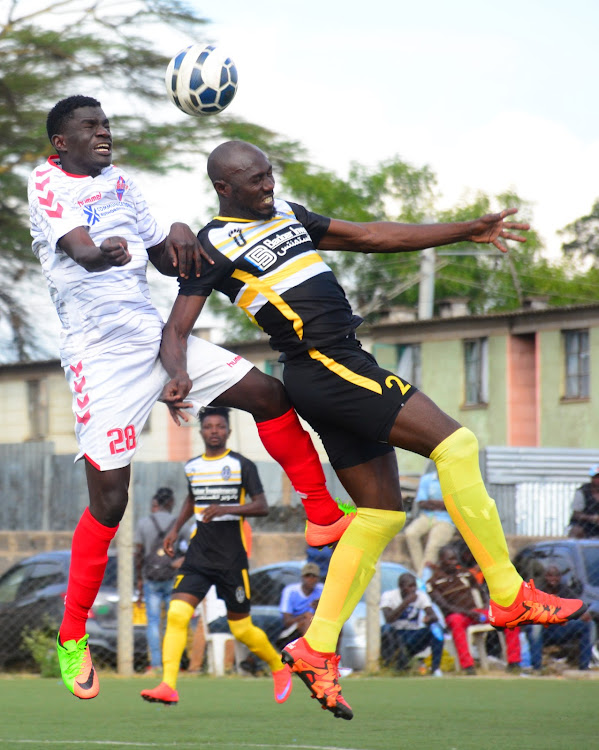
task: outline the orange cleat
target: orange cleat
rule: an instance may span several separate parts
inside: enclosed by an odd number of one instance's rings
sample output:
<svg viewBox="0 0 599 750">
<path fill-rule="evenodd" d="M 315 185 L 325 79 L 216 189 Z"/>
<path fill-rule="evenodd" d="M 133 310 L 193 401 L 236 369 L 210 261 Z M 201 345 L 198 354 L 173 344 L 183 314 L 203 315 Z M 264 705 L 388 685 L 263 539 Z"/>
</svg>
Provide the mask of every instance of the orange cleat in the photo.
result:
<svg viewBox="0 0 599 750">
<path fill-rule="evenodd" d="M 88 643 L 89 635 L 85 634 L 79 641 L 69 640 L 62 645 L 58 636 L 57 641 L 57 653 L 63 681 L 67 688 L 77 697 L 81 699 L 90 699 L 96 697 L 99 692 L 99 680 L 91 659 Z"/>
<path fill-rule="evenodd" d="M 323 653 L 313 650 L 302 636 L 286 645 L 282 653 L 282 661 L 291 666 L 291 671 L 297 674 L 308 687 L 313 695 L 321 704 L 322 708 L 333 713 L 335 717 L 349 720 L 353 719 L 353 712 L 351 708 L 341 695 L 341 688 L 338 681 L 340 656 L 333 653 Z"/>
<path fill-rule="evenodd" d="M 356 506 L 349 504 L 339 503 L 339 508 L 344 514 L 333 523 L 326 525 L 319 525 L 307 520 L 306 523 L 305 533 L 306 543 L 310 546 L 319 548 L 335 544 L 341 537 L 350 524 L 356 516 Z"/>
<path fill-rule="evenodd" d="M 489 608 L 489 621 L 494 627 L 511 629 L 521 625 L 532 624 L 548 625 L 553 624 L 561 624 L 569 620 L 580 618 L 589 606 L 579 599 L 567 599 L 544 593 L 535 587 L 533 579 L 529 583 L 523 582 L 516 598 L 512 604 L 507 607 L 500 606 L 491 600 Z"/>
<path fill-rule="evenodd" d="M 156 688 L 149 690 L 142 690 L 140 694 L 143 699 L 149 702 L 158 702 L 167 705 L 175 705 L 179 702 L 178 692 L 171 687 L 166 682 L 161 682 Z"/>
<path fill-rule="evenodd" d="M 272 672 L 272 675 L 274 683 L 274 698 L 277 703 L 283 703 L 290 697 L 292 690 L 291 668 L 286 664 L 280 669 Z"/>
</svg>

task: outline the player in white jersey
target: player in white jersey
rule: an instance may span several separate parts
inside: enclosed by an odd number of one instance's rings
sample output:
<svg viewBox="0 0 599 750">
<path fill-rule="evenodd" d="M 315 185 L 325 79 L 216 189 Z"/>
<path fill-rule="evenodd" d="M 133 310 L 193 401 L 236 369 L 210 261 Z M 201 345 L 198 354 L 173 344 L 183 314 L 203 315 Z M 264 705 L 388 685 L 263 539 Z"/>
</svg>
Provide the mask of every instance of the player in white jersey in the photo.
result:
<svg viewBox="0 0 599 750">
<path fill-rule="evenodd" d="M 86 621 L 105 572 L 108 548 L 127 505 L 131 463 L 142 428 L 165 383 L 177 373 L 163 369 L 158 358 L 163 323 L 150 298 L 146 275 L 148 259 L 165 275 L 199 275 L 202 249 L 187 224 L 174 223 L 168 232 L 157 224 L 129 173 L 112 164 L 112 139 L 108 120 L 98 101 L 90 97 L 72 96 L 57 103 L 47 117 L 47 133 L 57 153 L 32 171 L 28 186 L 33 250 L 41 263 L 61 324 L 61 359 L 72 393 L 79 452 L 77 458 L 84 458 L 90 501 L 74 532 L 65 612 L 56 641 L 64 684 L 79 698 L 94 698 L 100 689 L 87 644 Z M 186 403 L 168 407 L 177 423 L 183 407 L 197 414 L 200 407 L 215 404 L 236 407 L 252 413 L 265 447 L 282 466 L 302 498 L 311 528 L 326 543 L 336 541 L 353 517 L 345 515 L 327 491 L 321 465 L 308 434 L 303 429 L 280 383 L 255 369 L 248 361 L 208 342 L 189 337 L 189 373 L 191 389 Z"/>
</svg>

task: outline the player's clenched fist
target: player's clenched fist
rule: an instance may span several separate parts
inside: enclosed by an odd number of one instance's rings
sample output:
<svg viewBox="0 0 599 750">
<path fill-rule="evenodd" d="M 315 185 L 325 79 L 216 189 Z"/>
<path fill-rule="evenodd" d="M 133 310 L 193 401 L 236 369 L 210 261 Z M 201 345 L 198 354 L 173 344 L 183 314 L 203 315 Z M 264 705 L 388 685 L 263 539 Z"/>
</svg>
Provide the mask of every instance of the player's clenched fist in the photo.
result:
<svg viewBox="0 0 599 750">
<path fill-rule="evenodd" d="M 125 265 L 131 261 L 131 256 L 128 251 L 127 240 L 121 237 L 109 237 L 100 244 L 100 249 L 105 262 L 113 266 L 121 266 Z"/>
</svg>

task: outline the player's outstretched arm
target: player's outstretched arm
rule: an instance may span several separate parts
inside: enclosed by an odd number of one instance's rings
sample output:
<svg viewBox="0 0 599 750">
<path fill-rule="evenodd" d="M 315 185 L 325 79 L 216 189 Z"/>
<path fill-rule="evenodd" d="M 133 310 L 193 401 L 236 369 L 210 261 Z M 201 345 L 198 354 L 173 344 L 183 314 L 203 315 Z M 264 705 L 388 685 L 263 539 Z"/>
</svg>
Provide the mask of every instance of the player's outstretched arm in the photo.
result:
<svg viewBox="0 0 599 750">
<path fill-rule="evenodd" d="M 160 273 L 169 276 L 180 276 L 187 279 L 192 274 L 199 278 L 201 270 L 201 265 L 203 261 L 213 264 L 213 260 L 209 257 L 188 225 L 180 222 L 174 222 L 171 227 L 168 235 L 160 244 L 148 250 L 148 255 L 150 260 Z"/>
<path fill-rule="evenodd" d="M 383 252 L 405 252 L 446 245 L 466 241 L 493 244 L 504 253 L 508 250 L 502 240 L 512 240 L 523 242 L 527 239 L 511 230 L 524 231 L 530 228 L 528 224 L 505 221 L 506 217 L 513 215 L 518 211 L 515 207 L 496 214 L 489 214 L 471 221 L 433 224 L 405 224 L 393 222 L 375 222 L 357 223 L 332 219 L 328 229 L 318 246 L 321 250 L 341 250 L 366 253 Z"/>
<path fill-rule="evenodd" d="M 167 404 L 172 418 L 179 425 L 181 419 L 187 421 L 187 415 L 181 410 L 190 405 L 184 402 L 192 387 L 192 382 L 187 372 L 187 339 L 206 301 L 206 297 L 179 295 L 175 301 L 167 322 L 163 330 L 160 351 L 161 362 L 171 379 L 164 387 L 159 400 Z"/>
<path fill-rule="evenodd" d="M 58 243 L 58 247 L 65 252 L 78 264 L 90 272 L 104 271 L 113 266 L 123 266 L 130 262 L 131 258 L 127 248 L 127 241 L 121 237 L 110 237 L 103 241 L 99 247 L 95 245 L 86 228 L 82 226 L 72 230 L 61 238 Z"/>
</svg>

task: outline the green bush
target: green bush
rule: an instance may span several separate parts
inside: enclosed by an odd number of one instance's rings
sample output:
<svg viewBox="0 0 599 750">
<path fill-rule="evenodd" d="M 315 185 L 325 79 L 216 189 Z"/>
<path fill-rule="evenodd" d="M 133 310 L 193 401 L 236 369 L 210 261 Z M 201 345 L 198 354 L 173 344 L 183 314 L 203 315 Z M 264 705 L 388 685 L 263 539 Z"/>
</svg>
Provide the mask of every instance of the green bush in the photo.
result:
<svg viewBox="0 0 599 750">
<path fill-rule="evenodd" d="M 43 624 L 42 627 L 36 629 L 28 628 L 23 631 L 22 644 L 30 653 L 35 663 L 38 667 L 42 677 L 53 678 L 60 677 L 61 674 L 56 651 L 56 629 L 47 624 Z"/>
</svg>

